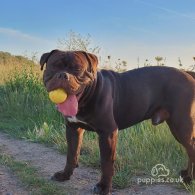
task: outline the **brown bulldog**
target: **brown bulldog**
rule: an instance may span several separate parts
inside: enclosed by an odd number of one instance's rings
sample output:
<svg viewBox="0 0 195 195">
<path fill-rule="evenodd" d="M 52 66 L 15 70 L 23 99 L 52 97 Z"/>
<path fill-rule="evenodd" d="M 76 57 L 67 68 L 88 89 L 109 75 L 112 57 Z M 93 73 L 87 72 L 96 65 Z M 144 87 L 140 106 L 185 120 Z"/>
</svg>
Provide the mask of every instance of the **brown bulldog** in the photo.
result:
<svg viewBox="0 0 195 195">
<path fill-rule="evenodd" d="M 101 179 L 94 188 L 94 192 L 100 194 L 107 194 L 111 191 L 112 181 L 112 177 L 114 173 L 114 163 L 116 156 L 116 149 L 118 130 L 126 128 L 147 119 L 151 119 L 153 124 L 157 125 L 165 121 L 168 125 L 173 135 L 185 148 L 189 157 L 189 164 L 187 169 L 181 172 L 181 174 L 185 182 L 190 182 L 195 176 L 195 103 L 195 81 L 191 75 L 185 72 L 169 67 L 146 67 L 133 70 L 122 73 L 106 70 L 97 71 L 97 67 L 98 61 L 95 55 L 81 51 L 66 51 L 53 50 L 53 51 L 43 54 L 40 61 L 42 70 L 45 63 L 46 63 L 43 79 L 48 92 L 54 89 L 60 88 L 64 88 L 68 95 L 67 99 L 64 103 L 57 105 L 59 111 L 66 117 L 66 136 L 68 145 L 67 158 L 67 162 L 63 171 L 55 173 L 52 179 L 59 181 L 69 180 L 72 174 L 74 169 L 78 164 L 78 158 L 80 151 L 84 130 L 83 129 L 96 132 L 99 136 L 99 142 L 101 161 L 101 168 L 102 174 Z"/>
</svg>

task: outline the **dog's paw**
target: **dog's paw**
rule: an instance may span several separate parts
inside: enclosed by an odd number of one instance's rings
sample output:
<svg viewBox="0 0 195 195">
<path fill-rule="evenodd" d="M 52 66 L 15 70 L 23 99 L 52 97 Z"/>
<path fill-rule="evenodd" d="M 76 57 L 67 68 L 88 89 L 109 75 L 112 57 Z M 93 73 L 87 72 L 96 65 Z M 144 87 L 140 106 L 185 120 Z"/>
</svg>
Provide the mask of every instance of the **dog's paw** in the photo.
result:
<svg viewBox="0 0 195 195">
<path fill-rule="evenodd" d="M 180 175 L 182 178 L 188 176 L 188 170 L 186 168 L 185 170 L 181 170 L 180 173 Z"/>
<path fill-rule="evenodd" d="M 93 187 L 93 192 L 94 194 L 107 195 L 111 195 L 111 193 L 109 189 L 110 188 L 104 187 L 99 183 L 97 184 Z"/>
<path fill-rule="evenodd" d="M 192 178 L 188 175 L 188 171 L 186 170 L 181 170 L 180 175 L 182 178 L 184 183 L 187 184 L 191 184 L 192 180 Z"/>
<path fill-rule="evenodd" d="M 190 185 L 192 182 L 192 178 L 189 176 L 185 176 L 187 177 L 181 177 L 183 178 L 183 182 L 186 184 Z"/>
<path fill-rule="evenodd" d="M 70 179 L 70 175 L 68 175 L 63 171 L 58 171 L 60 172 L 56 172 L 51 178 L 52 180 L 62 182 L 66 180 L 69 180 Z"/>
</svg>

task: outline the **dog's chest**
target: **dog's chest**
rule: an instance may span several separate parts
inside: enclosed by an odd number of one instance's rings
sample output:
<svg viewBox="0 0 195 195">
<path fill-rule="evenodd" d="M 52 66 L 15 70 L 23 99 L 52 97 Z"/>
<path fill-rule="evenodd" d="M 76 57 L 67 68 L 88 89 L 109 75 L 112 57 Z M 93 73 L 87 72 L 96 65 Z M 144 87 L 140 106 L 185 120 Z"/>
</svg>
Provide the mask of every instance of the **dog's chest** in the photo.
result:
<svg viewBox="0 0 195 195">
<path fill-rule="evenodd" d="M 87 123 L 79 119 L 75 116 L 71 116 L 73 117 L 68 117 L 66 118 L 68 122 L 73 123 L 81 123 L 87 125 Z"/>
<path fill-rule="evenodd" d="M 67 116 L 66 121 L 72 124 L 74 124 L 81 128 L 82 128 L 88 131 L 93 131 L 93 132 L 97 130 L 97 125 L 93 124 L 90 120 L 90 123 L 86 118 L 86 120 L 77 116 L 78 117 L 73 116 L 75 117 L 68 117 Z"/>
</svg>

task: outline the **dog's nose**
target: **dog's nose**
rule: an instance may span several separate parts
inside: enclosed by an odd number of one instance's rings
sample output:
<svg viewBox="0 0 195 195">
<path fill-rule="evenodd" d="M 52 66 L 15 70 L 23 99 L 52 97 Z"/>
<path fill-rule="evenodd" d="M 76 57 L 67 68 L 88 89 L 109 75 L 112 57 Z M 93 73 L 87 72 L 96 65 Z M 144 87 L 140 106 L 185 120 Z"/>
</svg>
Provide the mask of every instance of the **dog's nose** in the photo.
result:
<svg viewBox="0 0 195 195">
<path fill-rule="evenodd" d="M 69 80 L 69 74 L 67 73 L 61 72 L 63 73 L 59 73 L 56 75 L 58 79 L 64 79 Z"/>
</svg>

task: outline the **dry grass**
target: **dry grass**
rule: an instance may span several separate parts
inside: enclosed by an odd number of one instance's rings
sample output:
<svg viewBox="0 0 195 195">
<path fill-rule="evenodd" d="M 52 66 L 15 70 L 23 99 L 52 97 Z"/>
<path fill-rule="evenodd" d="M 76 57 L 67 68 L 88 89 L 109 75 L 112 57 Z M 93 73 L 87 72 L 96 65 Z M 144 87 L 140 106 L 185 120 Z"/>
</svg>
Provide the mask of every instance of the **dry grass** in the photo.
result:
<svg viewBox="0 0 195 195">
<path fill-rule="evenodd" d="M 8 53 L 2 52 L 0 52 L 0 85 L 4 84 L 4 83 L 10 79 L 10 77 L 14 77 L 12 76 L 16 74 L 14 73 L 19 73 L 25 70 L 25 71 L 29 73 L 32 71 L 36 74 L 40 76 L 42 76 L 42 71 L 41 73 L 40 66 L 39 67 L 38 63 L 35 63 L 31 60 L 22 56 L 14 56 Z"/>
</svg>

